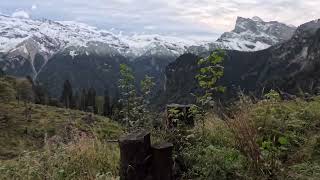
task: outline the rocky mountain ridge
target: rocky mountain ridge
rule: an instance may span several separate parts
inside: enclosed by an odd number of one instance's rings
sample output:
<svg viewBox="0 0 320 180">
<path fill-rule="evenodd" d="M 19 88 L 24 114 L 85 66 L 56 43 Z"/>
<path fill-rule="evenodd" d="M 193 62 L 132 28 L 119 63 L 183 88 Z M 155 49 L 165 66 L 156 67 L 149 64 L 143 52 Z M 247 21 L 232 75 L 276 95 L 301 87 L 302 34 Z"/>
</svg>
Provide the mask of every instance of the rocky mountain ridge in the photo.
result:
<svg viewBox="0 0 320 180">
<path fill-rule="evenodd" d="M 295 31 L 296 27 L 288 25 L 276 21 L 264 22 L 261 18 L 254 16 L 256 17 L 250 18 L 237 17 L 235 28 L 231 32 L 227 32 L 223 33 L 217 41 L 200 45 L 201 46 L 192 46 L 189 52 L 194 54 L 198 54 L 203 53 L 207 51 L 211 51 L 218 48 L 230 50 L 247 51 L 256 51 L 266 49 L 274 45 L 285 42 L 291 38 Z"/>
<path fill-rule="evenodd" d="M 313 94 L 320 94 L 320 76 L 319 72 L 320 62 L 320 20 L 315 20 L 299 26 L 292 37 L 283 43 L 277 44 L 267 49 L 254 52 L 243 52 L 231 50 L 227 50 L 227 55 L 224 64 L 224 77 L 218 82 L 227 88 L 226 93 L 220 96 L 228 99 L 236 96 L 240 89 L 244 92 L 258 96 L 267 91 L 273 89 L 286 93 L 298 95 Z M 180 57 L 174 62 L 168 65 L 166 72 L 166 83 L 164 95 L 161 99 L 166 99 L 169 103 L 173 102 L 184 103 L 191 103 L 195 101 L 194 96 L 190 93 L 199 93 L 201 91 L 194 77 L 198 73 L 199 69 L 197 62 L 199 58 L 208 56 L 210 51 L 198 56 L 191 54 L 186 54 Z"/>
<path fill-rule="evenodd" d="M 139 35 L 129 36 L 121 34 L 116 34 L 109 31 L 99 29 L 82 23 L 66 21 L 60 22 L 45 20 L 34 20 L 27 18 L 23 18 L 0 15 L 0 68 L 7 73 L 12 75 L 24 77 L 28 75 L 41 82 L 48 84 L 48 89 L 56 96 L 58 95 L 64 80 L 68 79 L 74 83 L 77 89 L 89 87 L 97 87 L 100 94 L 103 93 L 104 88 L 111 87 L 116 90 L 120 63 L 125 63 L 129 65 L 133 68 L 138 81 L 142 79 L 146 74 L 155 77 L 158 89 L 164 85 L 164 76 L 166 66 L 182 54 L 189 52 L 200 54 L 217 48 L 228 49 L 233 48 L 227 41 L 228 37 L 225 35 L 220 38 L 221 42 L 217 42 L 202 45 L 196 42 L 175 37 L 156 35 Z M 242 18 L 242 21 L 238 20 L 236 27 L 243 26 L 243 32 L 251 32 L 251 26 L 245 26 L 240 24 L 247 24 L 254 21 L 253 26 L 260 24 L 269 24 L 262 21 L 256 22 L 256 20 Z M 260 40 L 245 38 L 238 39 L 238 43 L 251 41 L 260 44 Z M 242 49 L 245 51 L 252 51 L 271 46 L 266 44 L 253 49 Z M 280 42 L 286 37 L 281 39 L 273 41 L 273 43 Z M 274 23 L 281 27 L 288 26 L 278 23 Z M 243 34 L 238 34 L 237 37 L 242 37 Z M 234 35 L 238 32 L 230 32 Z"/>
<path fill-rule="evenodd" d="M 63 21 L 59 22 L 47 20 L 38 20 L 0 15 L 0 53 L 6 56 L 1 59 L 15 61 L 21 61 L 26 60 L 30 61 L 33 71 L 35 77 L 38 73 L 34 67 L 35 56 L 40 55 L 44 60 L 43 67 L 51 57 L 60 52 L 67 53 L 73 57 L 82 54 L 89 55 L 93 53 L 99 55 L 121 55 L 133 59 L 143 56 L 168 56 L 177 57 L 186 52 L 200 53 L 201 48 L 208 50 L 219 48 L 246 51 L 254 51 L 267 48 L 277 43 L 287 40 L 291 35 L 295 28 L 276 22 L 265 22 L 256 17 L 252 19 L 238 17 L 235 28 L 232 32 L 226 32 L 216 42 L 207 44 L 175 37 L 156 35 L 141 35 L 127 36 L 120 34 L 118 35 L 106 30 L 101 30 L 83 23 L 68 21 Z M 9 68 L 8 66 L 14 66 L 9 61 L 7 66 L 1 67 L 5 70 Z"/>
</svg>

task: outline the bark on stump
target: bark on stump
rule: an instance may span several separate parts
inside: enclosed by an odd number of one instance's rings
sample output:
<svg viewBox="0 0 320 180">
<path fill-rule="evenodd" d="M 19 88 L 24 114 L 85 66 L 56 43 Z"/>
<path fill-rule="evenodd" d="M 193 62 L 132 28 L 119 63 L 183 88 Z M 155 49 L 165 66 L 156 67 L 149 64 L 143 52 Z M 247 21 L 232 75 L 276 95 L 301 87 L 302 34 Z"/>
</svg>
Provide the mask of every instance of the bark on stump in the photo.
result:
<svg viewBox="0 0 320 180">
<path fill-rule="evenodd" d="M 152 146 L 152 172 L 153 180 L 173 180 L 173 161 L 172 156 L 173 144 L 169 143 L 165 143 L 161 144 Z"/>
<path fill-rule="evenodd" d="M 148 159 L 150 158 L 151 150 L 150 133 L 146 131 L 138 131 L 122 137 L 119 139 L 120 149 L 120 179 L 123 180 L 145 180 L 148 175 Z"/>
</svg>

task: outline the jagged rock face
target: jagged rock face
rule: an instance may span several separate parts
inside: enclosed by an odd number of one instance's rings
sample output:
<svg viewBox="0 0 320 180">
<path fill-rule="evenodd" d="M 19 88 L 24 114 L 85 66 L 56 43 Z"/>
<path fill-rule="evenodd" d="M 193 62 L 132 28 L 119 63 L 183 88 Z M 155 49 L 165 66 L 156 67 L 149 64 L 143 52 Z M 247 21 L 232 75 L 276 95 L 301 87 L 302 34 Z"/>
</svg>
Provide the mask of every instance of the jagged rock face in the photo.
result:
<svg viewBox="0 0 320 180">
<path fill-rule="evenodd" d="M 253 52 L 227 51 L 227 55 L 224 63 L 225 71 L 225 75 L 218 83 L 228 88 L 224 97 L 230 98 L 235 96 L 240 89 L 246 92 L 254 92 L 257 96 L 262 90 L 275 89 L 290 93 L 298 94 L 302 92 L 315 93 L 319 93 L 320 87 L 320 21 L 316 20 L 302 25 L 297 29 L 291 39 L 283 43 L 261 51 Z M 197 64 L 199 57 L 190 54 L 182 56 L 168 66 L 166 72 L 167 81 L 164 95 L 168 102 L 189 103 L 194 102 L 194 97 L 189 93 L 194 93 L 201 92 L 194 77 L 199 71 Z M 207 52 L 203 57 L 207 56 L 209 53 Z"/>
<path fill-rule="evenodd" d="M 255 17 L 251 19 L 247 18 L 238 17 L 236 23 L 235 29 L 233 31 L 224 33 L 217 41 L 225 45 L 228 49 L 239 50 L 253 51 L 265 49 L 271 46 L 285 41 L 291 38 L 296 28 L 291 26 L 285 25 L 285 24 L 274 21 L 269 22 L 265 22 L 259 18 Z"/>
<path fill-rule="evenodd" d="M 287 25 L 276 21 L 266 22 L 258 17 L 248 18 L 238 17 L 236 22 L 235 29 L 230 32 L 226 32 L 222 34 L 220 38 L 215 42 L 205 43 L 201 45 L 196 46 L 192 46 L 188 48 L 188 52 L 195 54 L 199 54 L 214 50 L 218 48 L 222 49 L 244 51 L 255 51 L 267 49 L 271 46 L 284 42 L 290 39 L 294 33 L 297 27 Z"/>
</svg>

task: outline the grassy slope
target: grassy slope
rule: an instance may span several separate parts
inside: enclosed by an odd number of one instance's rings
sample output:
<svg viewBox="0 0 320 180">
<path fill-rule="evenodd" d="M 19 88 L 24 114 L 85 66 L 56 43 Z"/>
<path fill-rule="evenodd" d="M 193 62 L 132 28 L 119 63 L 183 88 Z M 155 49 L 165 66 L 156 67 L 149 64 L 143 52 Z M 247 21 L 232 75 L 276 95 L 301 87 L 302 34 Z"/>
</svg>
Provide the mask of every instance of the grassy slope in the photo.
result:
<svg viewBox="0 0 320 180">
<path fill-rule="evenodd" d="M 177 139 L 179 144 L 186 145 L 183 149 L 178 151 L 187 169 L 183 176 L 189 179 L 199 178 L 204 179 L 267 179 L 271 178 L 276 179 L 319 179 L 320 175 L 320 110 L 320 97 L 316 97 L 312 100 L 306 101 L 297 99 L 292 101 L 262 101 L 250 106 L 244 102 L 237 107 L 248 106 L 245 110 L 235 114 L 235 123 L 239 122 L 237 128 L 231 130 L 225 122 L 212 117 L 206 118 L 205 136 L 202 136 L 202 128 L 194 129 L 194 133 L 186 137 L 172 136 L 164 131 L 165 135 L 157 134 L 158 141 L 162 141 L 167 137 Z M 87 114 L 82 112 L 38 105 L 33 105 L 32 122 L 25 121 L 23 105 L 16 102 L 4 104 L 0 102 L 0 179 L 109 179 L 117 176 L 119 160 L 119 149 L 117 145 L 107 143 L 102 139 L 116 139 L 122 132 L 120 126 L 103 117 L 95 116 L 97 122 L 90 126 L 81 119 Z M 93 138 L 87 138 L 74 143 L 68 144 L 56 149 L 50 149 L 42 148 L 45 132 L 48 136 L 61 135 L 66 132 L 65 127 L 71 123 L 78 129 L 93 135 Z M 247 133 L 246 124 L 250 128 L 255 129 L 257 141 L 257 147 L 263 162 L 257 167 L 265 172 L 253 171 L 247 165 L 252 163 L 246 151 L 238 145 L 240 140 L 246 146 L 251 137 L 241 139 L 237 138 L 236 134 Z M 278 141 L 271 142 L 271 149 L 264 145 L 271 139 L 278 138 L 282 135 L 287 141 L 283 144 L 279 144 Z M 8 123 L 1 123 L 4 116 L 8 119 Z M 270 153 L 274 153 L 274 157 L 269 156 Z M 277 164 L 271 165 L 276 160 Z M 12 158 L 17 157 L 10 160 L 2 160 Z M 21 157 L 16 155 L 23 154 Z M 273 173 L 272 177 L 269 172 Z"/>
<path fill-rule="evenodd" d="M 43 146 L 45 134 L 49 137 L 55 135 L 60 135 L 66 132 L 66 126 L 71 123 L 78 129 L 85 132 L 96 135 L 101 138 L 107 139 L 112 139 L 118 137 L 122 132 L 121 127 L 117 124 L 104 117 L 99 116 L 95 116 L 96 122 L 91 126 L 87 125 L 82 118 L 86 116 L 86 113 L 79 111 L 72 110 L 70 111 L 65 109 L 40 105 L 32 105 L 32 121 L 28 122 L 23 114 L 25 109 L 22 103 L 18 104 L 18 102 L 12 102 L 10 103 L 0 103 L 0 159 L 9 159 L 15 157 L 25 151 L 39 150 Z"/>
</svg>

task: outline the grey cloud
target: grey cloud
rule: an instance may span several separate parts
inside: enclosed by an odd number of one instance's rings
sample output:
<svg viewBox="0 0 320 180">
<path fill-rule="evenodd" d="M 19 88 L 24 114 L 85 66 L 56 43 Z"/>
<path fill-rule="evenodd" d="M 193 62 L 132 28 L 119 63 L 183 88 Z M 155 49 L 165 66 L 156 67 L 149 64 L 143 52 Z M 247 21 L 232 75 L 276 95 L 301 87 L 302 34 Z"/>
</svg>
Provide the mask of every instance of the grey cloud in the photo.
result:
<svg viewBox="0 0 320 180">
<path fill-rule="evenodd" d="M 47 18 L 55 20 L 74 20 L 83 22 L 103 28 L 113 28 L 128 32 L 134 32 L 141 33 L 145 32 L 173 34 L 184 36 L 195 36 L 216 37 L 224 31 L 230 31 L 233 27 L 237 16 L 242 16 L 246 17 L 259 16 L 265 20 L 275 20 L 296 25 L 318 18 L 317 15 L 320 14 L 320 9 L 315 7 L 320 7 L 320 1 L 312 0 L 89 0 L 25 0 L 23 1 L 16 0 L 1 2 L 0 12 L 6 13 L 10 14 L 17 9 L 23 9 L 30 13 L 33 18 Z M 32 5 L 36 5 L 37 9 L 31 10 Z"/>
</svg>

